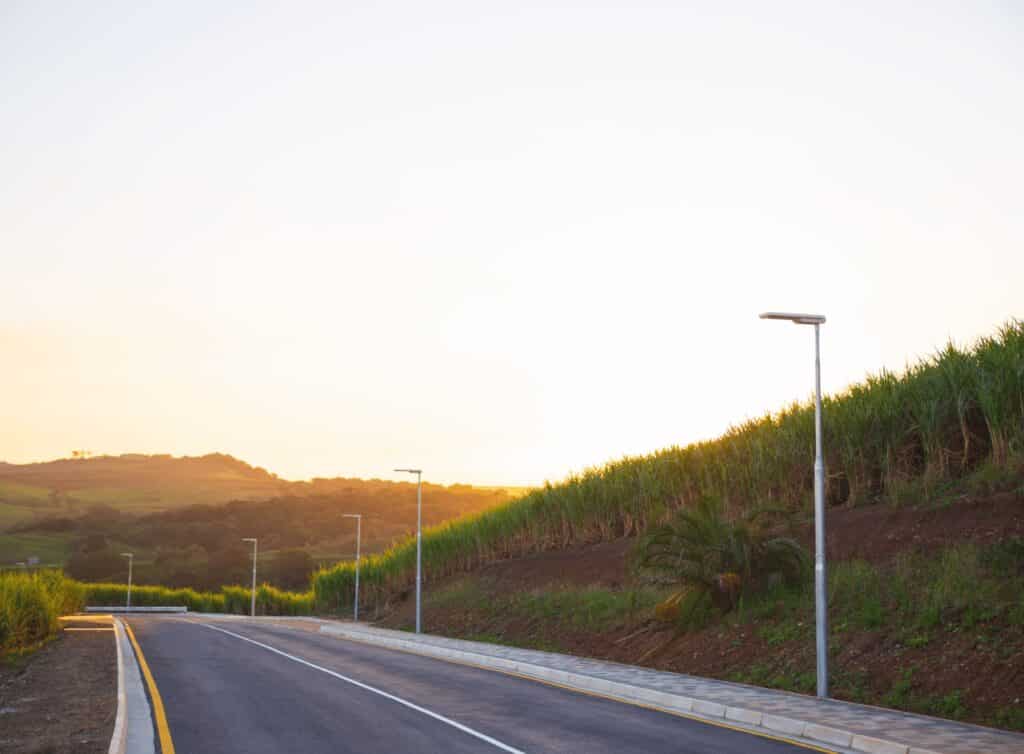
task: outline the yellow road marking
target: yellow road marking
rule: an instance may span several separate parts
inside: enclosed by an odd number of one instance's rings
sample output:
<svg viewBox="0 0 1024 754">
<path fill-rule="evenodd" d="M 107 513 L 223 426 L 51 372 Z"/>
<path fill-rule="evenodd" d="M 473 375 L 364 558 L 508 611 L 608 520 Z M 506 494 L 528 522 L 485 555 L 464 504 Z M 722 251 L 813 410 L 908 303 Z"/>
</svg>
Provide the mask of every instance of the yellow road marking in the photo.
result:
<svg viewBox="0 0 1024 754">
<path fill-rule="evenodd" d="M 84 631 L 107 632 L 111 632 L 115 630 L 112 628 L 104 628 L 82 627 L 66 627 L 62 630 L 67 631 Z"/>
<path fill-rule="evenodd" d="M 92 614 L 84 615 L 71 615 L 59 616 L 57 620 L 64 621 L 89 622 L 95 622 L 111 624 L 112 626 L 112 614 Z"/>
<path fill-rule="evenodd" d="M 163 703 L 154 680 L 142 651 L 129 624 L 124 620 L 123 625 L 132 644 L 149 690 L 152 703 L 155 722 L 161 747 L 162 754 L 175 754 L 175 751 L 168 724 Z"/>
<path fill-rule="evenodd" d="M 368 641 L 350 638 L 346 636 L 335 636 L 337 638 L 370 646 L 433 659 L 511 676 L 577 693 L 659 712 L 767 739 L 774 740 L 826 754 L 836 754 L 835 750 L 823 748 L 812 744 L 740 727 L 694 715 L 651 705 L 637 701 L 624 699 L 567 685 L 506 670 L 494 668 L 462 660 L 424 654 L 406 649 L 382 646 Z"/>
</svg>

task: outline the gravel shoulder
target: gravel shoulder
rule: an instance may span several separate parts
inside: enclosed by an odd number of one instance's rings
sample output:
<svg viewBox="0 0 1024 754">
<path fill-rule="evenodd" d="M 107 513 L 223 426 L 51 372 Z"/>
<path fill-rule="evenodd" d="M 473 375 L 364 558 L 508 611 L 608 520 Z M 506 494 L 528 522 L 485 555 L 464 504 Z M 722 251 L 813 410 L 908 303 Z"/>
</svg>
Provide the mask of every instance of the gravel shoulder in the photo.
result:
<svg viewBox="0 0 1024 754">
<path fill-rule="evenodd" d="M 108 622 L 66 620 L 59 637 L 31 655 L 13 660 L 0 660 L 0 750 L 7 754 L 102 754 L 108 750 L 115 720 L 117 703 L 117 663 L 114 635 Z"/>
</svg>

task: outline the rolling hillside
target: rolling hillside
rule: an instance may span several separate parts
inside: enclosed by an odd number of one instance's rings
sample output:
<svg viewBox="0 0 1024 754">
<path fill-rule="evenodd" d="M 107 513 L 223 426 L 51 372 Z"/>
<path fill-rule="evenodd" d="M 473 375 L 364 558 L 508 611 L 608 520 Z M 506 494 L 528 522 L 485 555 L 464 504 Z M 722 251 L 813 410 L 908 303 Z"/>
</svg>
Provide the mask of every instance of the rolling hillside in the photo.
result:
<svg viewBox="0 0 1024 754">
<path fill-rule="evenodd" d="M 227 455 L 215 454 L 196 458 L 134 455 L 63 460 L 25 465 L 0 464 L 0 567 L 37 557 L 40 563 L 68 566 L 71 574 L 90 580 L 122 577 L 123 563 L 117 553 L 126 548 L 135 552 L 138 579 L 157 584 L 184 584 L 212 587 L 244 580 L 248 555 L 240 537 L 259 536 L 261 555 L 273 562 L 279 550 L 302 551 L 305 561 L 294 552 L 284 557 L 300 575 L 278 583 L 304 588 L 309 572 L 318 565 L 352 557 L 355 547 L 355 526 L 343 513 L 363 513 L 363 552 L 380 552 L 412 533 L 416 516 L 415 484 L 341 478 L 291 482 Z M 509 500 L 516 490 L 424 484 L 424 521 L 428 526 L 484 510 Z"/>
<path fill-rule="evenodd" d="M 40 463 L 22 464 L 0 463 L 0 529 L 38 516 L 76 516 L 95 505 L 104 505 L 129 513 L 155 512 L 197 503 L 213 503 L 236 499 L 263 499 L 286 493 L 306 484 L 283 481 L 261 468 L 251 466 L 228 455 L 214 454 L 198 457 L 174 457 L 167 455 L 128 454 L 117 456 L 101 456 L 83 459 L 63 459 Z"/>
</svg>

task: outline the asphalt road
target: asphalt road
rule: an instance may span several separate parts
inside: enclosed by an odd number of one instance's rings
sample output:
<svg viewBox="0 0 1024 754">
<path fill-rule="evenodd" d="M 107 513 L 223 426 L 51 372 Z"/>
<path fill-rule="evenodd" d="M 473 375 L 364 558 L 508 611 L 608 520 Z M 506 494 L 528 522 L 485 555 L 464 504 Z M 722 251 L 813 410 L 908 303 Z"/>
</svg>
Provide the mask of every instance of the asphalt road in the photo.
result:
<svg viewBox="0 0 1024 754">
<path fill-rule="evenodd" d="M 507 675 L 352 642 L 312 632 L 241 621 L 203 622 L 177 617 L 132 617 L 130 621 L 162 697 L 177 754 L 276 754 L 280 752 L 320 753 L 429 752 L 492 754 L 499 752 L 597 754 L 631 752 L 685 754 L 761 754 L 808 751 L 796 746 L 660 712 L 574 692 Z"/>
</svg>

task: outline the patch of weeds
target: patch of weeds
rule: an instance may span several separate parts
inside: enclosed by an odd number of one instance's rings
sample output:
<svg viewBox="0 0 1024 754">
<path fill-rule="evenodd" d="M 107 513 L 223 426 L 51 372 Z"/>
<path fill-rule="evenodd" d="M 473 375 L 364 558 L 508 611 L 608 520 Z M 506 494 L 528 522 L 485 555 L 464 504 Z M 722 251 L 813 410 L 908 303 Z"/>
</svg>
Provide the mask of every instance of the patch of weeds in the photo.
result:
<svg viewBox="0 0 1024 754">
<path fill-rule="evenodd" d="M 1009 623 L 1014 626 L 1024 626 L 1024 602 L 1017 602 L 1008 609 L 1006 616 Z"/>
<path fill-rule="evenodd" d="M 970 494 L 977 496 L 987 496 L 1007 488 L 1012 484 L 1015 476 L 1011 465 L 1004 466 L 993 462 L 989 460 L 972 472 L 964 481 L 964 485 Z"/>
<path fill-rule="evenodd" d="M 758 630 L 758 635 L 762 639 L 770 646 L 775 646 L 799 638 L 807 632 L 801 622 L 790 620 L 775 624 L 770 624 L 762 626 Z"/>
<path fill-rule="evenodd" d="M 746 598 L 744 614 L 746 619 L 753 622 L 765 620 L 784 620 L 792 616 L 804 614 L 813 608 L 813 593 L 809 585 L 793 586 L 782 584 L 776 584 L 763 593 Z"/>
<path fill-rule="evenodd" d="M 883 700 L 884 706 L 903 709 L 909 708 L 911 704 L 911 695 L 913 684 L 913 678 L 914 668 L 908 668 L 903 673 L 900 679 L 896 680 L 888 692 L 884 695 Z"/>
<path fill-rule="evenodd" d="M 917 505 L 931 497 L 931 489 L 929 483 L 922 477 L 902 480 L 894 480 L 887 489 L 886 495 L 892 504 L 899 507 Z"/>
<path fill-rule="evenodd" d="M 951 692 L 941 697 L 935 697 L 924 701 L 922 706 L 926 712 L 939 716 L 954 719 L 961 719 L 966 713 L 966 709 L 963 703 L 961 690 L 956 689 Z"/>
<path fill-rule="evenodd" d="M 662 595 L 654 590 L 612 590 L 595 587 L 581 588 L 562 587 L 556 589 L 530 592 L 516 595 L 509 599 L 512 609 L 521 615 L 551 623 L 568 624 L 576 628 L 597 632 L 602 632 L 631 621 L 634 616 L 651 612 Z"/>
<path fill-rule="evenodd" d="M 869 699 L 869 688 L 867 675 L 863 673 L 848 672 L 848 673 L 837 674 L 834 680 L 834 686 L 838 695 L 845 697 L 854 702 L 863 703 L 867 703 Z"/>
<path fill-rule="evenodd" d="M 926 646 L 930 643 L 931 639 L 930 635 L 925 632 L 923 633 L 919 633 L 912 635 L 905 639 L 903 643 L 908 647 L 913 648 L 921 648 Z"/>
<path fill-rule="evenodd" d="M 767 686 L 773 677 L 770 671 L 766 666 L 759 664 L 749 665 L 745 670 L 734 671 L 728 674 L 728 679 L 735 682 L 748 684 L 752 685 Z"/>
<path fill-rule="evenodd" d="M 866 595 L 860 606 L 859 610 L 855 615 L 856 622 L 862 627 L 866 629 L 876 629 L 881 627 L 884 623 L 885 615 L 880 596 L 877 594 Z"/>
<path fill-rule="evenodd" d="M 795 674 L 793 678 L 793 686 L 791 690 L 803 693 L 809 693 L 816 688 L 816 673 L 808 672 Z"/>
<path fill-rule="evenodd" d="M 983 567 L 996 576 L 1005 576 L 1009 574 L 1024 575 L 1024 538 L 1018 537 L 1013 537 L 993 544 L 983 549 L 980 554 L 980 560 Z"/>
<path fill-rule="evenodd" d="M 999 708 L 995 713 L 993 719 L 995 724 L 1000 727 L 1015 730 L 1019 730 L 1024 731 L 1024 707 L 1018 705 Z"/>
<path fill-rule="evenodd" d="M 832 569 L 829 587 L 832 605 L 840 606 L 842 622 L 861 628 L 871 630 L 879 628 L 884 624 L 885 620 L 883 579 L 878 569 L 863 561 L 841 562 Z"/>
<path fill-rule="evenodd" d="M 436 591 L 431 591 L 427 596 L 427 603 L 432 606 L 442 608 L 453 608 L 478 609 L 489 604 L 490 598 L 476 579 L 465 578 Z"/>
</svg>

